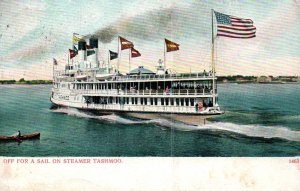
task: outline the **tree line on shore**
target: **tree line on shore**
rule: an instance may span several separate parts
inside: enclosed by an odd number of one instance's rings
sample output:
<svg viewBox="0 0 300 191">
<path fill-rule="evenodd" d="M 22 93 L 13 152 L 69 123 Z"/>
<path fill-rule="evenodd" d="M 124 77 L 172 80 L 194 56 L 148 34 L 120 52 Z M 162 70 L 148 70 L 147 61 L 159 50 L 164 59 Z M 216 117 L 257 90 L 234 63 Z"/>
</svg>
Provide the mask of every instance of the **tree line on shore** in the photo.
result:
<svg viewBox="0 0 300 191">
<path fill-rule="evenodd" d="M 26 80 L 23 78 L 21 78 L 21 79 L 17 81 L 15 80 L 0 80 L 0 84 L 28 84 L 32 85 L 39 84 L 51 84 L 52 82 L 52 80 Z"/>
<path fill-rule="evenodd" d="M 233 82 L 242 83 L 270 83 L 275 82 L 273 83 L 280 82 L 284 83 L 287 82 L 300 82 L 300 77 L 298 76 L 259 76 L 249 76 L 236 75 L 232 76 L 218 76 L 217 82 L 229 83 Z"/>
</svg>

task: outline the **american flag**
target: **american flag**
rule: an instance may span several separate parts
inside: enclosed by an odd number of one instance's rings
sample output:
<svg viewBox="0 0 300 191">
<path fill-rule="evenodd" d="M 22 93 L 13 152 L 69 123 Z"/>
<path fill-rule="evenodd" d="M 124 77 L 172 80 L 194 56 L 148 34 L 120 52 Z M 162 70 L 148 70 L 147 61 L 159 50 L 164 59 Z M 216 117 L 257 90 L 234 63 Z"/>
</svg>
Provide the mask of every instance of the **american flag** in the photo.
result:
<svg viewBox="0 0 300 191">
<path fill-rule="evenodd" d="M 215 12 L 217 23 L 217 36 L 221 36 L 233 38 L 252 38 L 256 36 L 256 28 L 257 27 L 253 26 L 253 22 L 251 19 L 247 19 L 239 18 L 234 16 L 223 14 L 224 13 Z"/>
</svg>

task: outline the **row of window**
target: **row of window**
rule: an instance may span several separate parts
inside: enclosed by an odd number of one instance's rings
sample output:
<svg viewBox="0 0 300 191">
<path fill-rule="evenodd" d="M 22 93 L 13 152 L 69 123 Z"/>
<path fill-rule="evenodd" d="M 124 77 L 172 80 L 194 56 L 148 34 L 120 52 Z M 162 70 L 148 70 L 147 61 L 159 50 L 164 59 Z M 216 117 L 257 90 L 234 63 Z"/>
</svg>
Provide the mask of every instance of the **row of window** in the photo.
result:
<svg viewBox="0 0 300 191">
<path fill-rule="evenodd" d="M 180 106 L 194 106 L 195 102 L 196 101 L 192 98 L 138 98 L 134 97 L 130 98 L 119 97 L 115 98 L 113 101 L 113 97 L 108 97 L 110 98 L 104 97 L 99 98 L 101 97 L 95 98 L 95 97 L 90 100 L 94 103 L 99 104 L 97 103 L 104 104 L 110 104 L 114 103 L 114 100 L 116 104 L 120 104 L 145 105 L 150 105 L 175 106 L 173 105 Z"/>
</svg>

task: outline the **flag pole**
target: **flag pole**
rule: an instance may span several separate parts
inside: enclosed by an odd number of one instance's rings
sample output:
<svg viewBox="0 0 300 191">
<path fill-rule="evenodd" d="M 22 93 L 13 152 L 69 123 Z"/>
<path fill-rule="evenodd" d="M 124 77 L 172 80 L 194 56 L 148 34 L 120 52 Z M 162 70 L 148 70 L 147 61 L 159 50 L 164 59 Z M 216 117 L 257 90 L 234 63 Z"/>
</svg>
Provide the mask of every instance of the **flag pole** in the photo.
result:
<svg viewBox="0 0 300 191">
<path fill-rule="evenodd" d="M 212 69 L 213 85 L 213 91 L 212 89 L 213 97 L 213 105 L 214 107 L 216 103 L 215 90 L 215 69 L 214 54 L 214 16 L 213 18 L 214 14 L 214 10 L 212 9 L 211 8 L 212 24 Z"/>
<path fill-rule="evenodd" d="M 164 72 L 166 72 L 166 41 L 165 39 L 164 46 Z"/>
<path fill-rule="evenodd" d="M 129 54 L 129 72 L 130 74 L 131 66 L 131 59 L 132 49 L 130 47 Z"/>
<path fill-rule="evenodd" d="M 71 49 L 75 51 L 74 45 L 75 47 L 73 40 L 74 36 L 74 32 L 73 34 L 72 43 Z M 73 66 L 73 59 L 71 61 Z M 69 58 L 70 56 L 70 50 L 69 52 Z M 76 56 L 76 51 L 75 54 Z M 74 69 L 74 66 L 73 67 Z"/>
<path fill-rule="evenodd" d="M 70 70 L 70 51 L 68 51 L 68 70 Z M 66 72 L 66 66 L 65 68 L 65 74 Z M 68 73 L 70 73 L 69 71 Z"/>
<path fill-rule="evenodd" d="M 68 64 L 69 66 L 70 58 L 70 51 L 68 51 Z"/>
<path fill-rule="evenodd" d="M 108 56 L 107 69 L 107 73 L 109 73 L 110 59 L 110 51 L 108 49 Z"/>
<path fill-rule="evenodd" d="M 53 66 L 53 85 L 54 83 L 54 78 L 55 80 L 54 73 L 54 57 L 53 59 L 53 64 L 52 62 Z"/>
<path fill-rule="evenodd" d="M 119 50 L 119 46 L 120 36 L 118 36 L 118 57 L 117 70 L 119 73 L 119 65 L 121 57 L 120 51 Z"/>
</svg>

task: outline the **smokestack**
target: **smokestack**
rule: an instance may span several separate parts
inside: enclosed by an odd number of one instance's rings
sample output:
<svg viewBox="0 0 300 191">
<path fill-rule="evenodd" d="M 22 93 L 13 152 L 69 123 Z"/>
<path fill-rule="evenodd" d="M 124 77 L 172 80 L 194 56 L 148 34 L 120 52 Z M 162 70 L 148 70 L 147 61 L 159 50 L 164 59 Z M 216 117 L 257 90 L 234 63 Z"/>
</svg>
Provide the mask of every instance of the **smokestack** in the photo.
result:
<svg viewBox="0 0 300 191">
<path fill-rule="evenodd" d="M 98 39 L 96 38 L 90 38 L 89 40 L 89 44 L 95 48 L 98 48 Z"/>
<path fill-rule="evenodd" d="M 93 55 L 91 55 L 91 62 L 95 67 L 99 67 L 98 54 L 98 38 L 93 38 L 93 37 L 89 39 L 89 45 L 93 47 L 93 49 L 95 52 L 95 54 Z"/>
<path fill-rule="evenodd" d="M 78 53 L 80 62 L 82 62 L 86 61 L 86 42 L 84 41 L 79 41 L 78 44 Z"/>
</svg>

